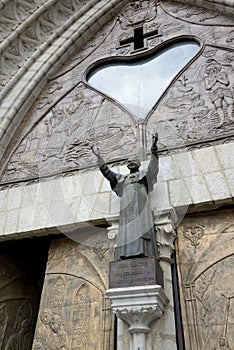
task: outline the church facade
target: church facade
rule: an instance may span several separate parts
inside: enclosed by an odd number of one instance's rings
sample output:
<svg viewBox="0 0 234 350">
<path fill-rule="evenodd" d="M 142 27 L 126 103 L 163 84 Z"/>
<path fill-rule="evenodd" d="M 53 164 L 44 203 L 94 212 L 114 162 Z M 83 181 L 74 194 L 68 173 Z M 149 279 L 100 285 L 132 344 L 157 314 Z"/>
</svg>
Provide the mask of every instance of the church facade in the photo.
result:
<svg viewBox="0 0 234 350">
<path fill-rule="evenodd" d="M 234 301 L 233 278 L 234 246 L 234 91 L 234 6 L 231 0 L 188 0 L 181 1 L 159 0 L 128 1 L 124 0 L 52 0 L 15 1 L 7 0 L 0 3 L 1 92 L 0 122 L 0 349 L 8 350 L 12 349 L 137 350 L 230 350 L 234 348 Z M 123 289 L 109 287 L 110 264 L 114 259 L 119 229 L 119 215 L 120 201 L 98 169 L 92 147 L 97 146 L 109 167 L 118 174 L 127 174 L 127 160 L 129 156 L 139 156 L 142 169 L 146 169 L 149 163 L 152 138 L 158 132 L 159 171 L 156 183 L 148 194 L 153 213 L 159 262 L 165 278 L 160 285 L 150 285 L 146 279 L 147 272 L 141 264 L 135 265 L 135 272 L 139 279 L 137 287 L 126 291 L 126 306 L 115 304 L 117 300 L 124 300 Z"/>
</svg>

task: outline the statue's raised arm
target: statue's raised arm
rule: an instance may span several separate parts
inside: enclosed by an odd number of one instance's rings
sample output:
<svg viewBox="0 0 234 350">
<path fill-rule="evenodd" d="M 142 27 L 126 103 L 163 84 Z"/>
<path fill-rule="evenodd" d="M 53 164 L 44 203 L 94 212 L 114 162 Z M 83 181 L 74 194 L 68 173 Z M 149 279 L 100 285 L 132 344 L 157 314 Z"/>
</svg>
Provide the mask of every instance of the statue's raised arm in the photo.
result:
<svg viewBox="0 0 234 350">
<path fill-rule="evenodd" d="M 94 144 L 91 148 L 92 151 L 95 156 L 96 156 L 97 160 L 97 164 L 104 177 L 109 181 L 112 189 L 113 190 L 119 195 L 119 194 L 117 191 L 117 187 L 118 179 L 119 175 L 112 171 L 106 164 L 104 160 L 101 155 L 99 148 L 95 145 Z"/>
<path fill-rule="evenodd" d="M 158 149 L 157 145 L 158 139 L 158 133 L 157 132 L 153 135 L 152 140 L 152 145 L 151 150 L 153 150 L 157 151 Z"/>
<path fill-rule="evenodd" d="M 156 132 L 153 136 L 152 138 L 151 155 L 150 161 L 148 167 L 147 174 L 147 178 L 149 192 L 150 190 L 151 192 L 153 188 L 153 184 L 156 183 L 157 179 L 158 169 L 159 171 L 158 164 L 158 148 L 157 144 L 158 140 L 158 133 Z"/>
<path fill-rule="evenodd" d="M 103 165 L 104 164 L 105 164 L 104 160 L 101 156 L 99 148 L 95 145 L 94 145 L 90 147 L 92 148 L 91 149 L 94 155 L 96 156 L 97 160 L 97 164 L 99 167 Z"/>
</svg>

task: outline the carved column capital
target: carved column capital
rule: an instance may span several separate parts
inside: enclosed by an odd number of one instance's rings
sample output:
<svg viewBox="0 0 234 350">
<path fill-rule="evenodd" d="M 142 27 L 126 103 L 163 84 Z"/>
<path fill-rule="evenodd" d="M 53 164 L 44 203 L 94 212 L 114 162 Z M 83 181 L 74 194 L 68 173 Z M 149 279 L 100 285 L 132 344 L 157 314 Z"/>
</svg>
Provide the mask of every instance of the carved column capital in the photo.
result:
<svg viewBox="0 0 234 350">
<path fill-rule="evenodd" d="M 120 319 L 126 322 L 129 326 L 128 332 L 132 334 L 136 333 L 140 333 L 147 334 L 150 330 L 149 324 L 156 319 L 161 317 L 164 311 L 165 306 L 168 302 L 167 298 L 162 287 L 158 285 L 154 285 L 150 286 L 144 286 L 121 288 L 110 289 L 105 292 L 111 300 L 113 313 L 117 315 Z"/>
<path fill-rule="evenodd" d="M 155 214 L 155 224 L 157 232 L 157 241 L 159 252 L 159 256 L 161 261 L 162 260 L 172 263 L 174 261 L 170 258 L 174 250 L 174 241 L 176 236 L 175 229 L 178 218 L 174 208 L 172 208 L 167 210 L 153 213 Z"/>
<path fill-rule="evenodd" d="M 113 308 L 113 313 L 117 315 L 117 317 L 124 321 L 129 325 L 129 329 L 128 330 L 130 334 L 137 333 L 142 333 L 147 334 L 150 330 L 149 324 L 156 319 L 161 317 L 162 315 L 162 311 L 158 305 L 154 305 L 156 306 L 148 306 L 140 307 L 142 306 L 134 307 L 128 307 L 124 308 L 120 307 Z"/>
</svg>

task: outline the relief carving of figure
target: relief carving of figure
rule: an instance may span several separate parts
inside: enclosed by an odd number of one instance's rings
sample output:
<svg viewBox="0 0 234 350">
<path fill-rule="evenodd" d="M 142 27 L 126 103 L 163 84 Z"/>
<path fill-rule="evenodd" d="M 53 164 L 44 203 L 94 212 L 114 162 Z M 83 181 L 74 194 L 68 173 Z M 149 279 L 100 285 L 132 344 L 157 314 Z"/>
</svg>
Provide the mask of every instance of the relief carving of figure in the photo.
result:
<svg viewBox="0 0 234 350">
<path fill-rule="evenodd" d="M 144 23 L 149 21 L 155 18 L 156 14 L 157 8 L 154 3 L 149 0 L 144 0 L 142 1 L 136 1 L 132 2 L 125 7 L 123 11 L 120 15 L 120 22 L 123 29 L 126 29 L 131 26 Z"/>
<path fill-rule="evenodd" d="M 220 63 L 213 59 L 207 61 L 207 65 L 205 74 L 204 78 L 205 82 L 205 88 L 209 91 L 209 95 L 210 99 L 218 113 L 220 120 L 218 127 L 221 127 L 225 121 L 225 110 L 229 119 L 233 119 L 232 113 L 233 107 L 233 96 L 228 77 L 227 73 L 225 72 Z"/>
<path fill-rule="evenodd" d="M 29 336 L 31 325 L 29 320 L 25 319 L 19 326 L 18 324 L 17 330 L 15 327 L 15 334 L 12 335 L 6 345 L 5 350 L 30 350 L 31 348 L 31 337 Z"/>
<path fill-rule="evenodd" d="M 139 169 L 141 164 L 137 157 L 129 157 L 127 166 L 130 171 L 130 175 L 125 175 L 117 174 L 108 168 L 100 154 L 98 147 L 92 147 L 93 152 L 97 158 L 97 162 L 100 170 L 105 177 L 109 180 L 112 190 L 121 198 L 120 205 L 120 215 L 119 230 L 116 253 L 116 259 L 118 260 L 130 258 L 149 256 L 156 256 L 155 233 L 153 215 L 150 206 L 148 194 L 153 188 L 153 186 L 157 179 L 158 167 L 158 151 L 157 147 L 158 135 L 154 134 L 151 150 L 151 158 L 147 170 L 140 171 Z"/>
<path fill-rule="evenodd" d="M 63 323 L 59 315 L 53 315 L 49 324 L 51 332 L 51 336 L 48 341 L 49 345 L 48 349 L 61 350 L 67 350 L 68 348 L 68 344 L 67 335 L 65 331 Z"/>
<path fill-rule="evenodd" d="M 220 346 L 220 350 L 231 350 L 231 348 L 230 348 L 228 340 L 224 337 L 221 337 L 220 340 L 219 344 Z"/>
<path fill-rule="evenodd" d="M 71 349 L 80 349 L 84 350 L 88 349 L 87 345 L 89 340 L 90 325 L 89 320 L 91 301 L 89 294 L 89 290 L 87 284 L 82 284 L 78 290 L 75 297 L 74 304 L 72 319 L 73 326 L 72 335 L 72 340 Z"/>
<path fill-rule="evenodd" d="M 95 134 L 94 129 L 95 128 L 94 124 L 99 112 L 103 99 L 98 98 L 98 101 L 94 100 L 90 94 L 80 87 L 74 96 L 72 102 L 69 106 L 67 110 L 68 115 L 74 119 L 68 131 L 68 138 L 69 142 L 66 146 L 65 153 L 65 158 L 70 164 L 79 165 L 79 161 L 82 156 L 85 156 L 90 139 Z"/>
<path fill-rule="evenodd" d="M 45 310 L 40 316 L 41 324 L 36 333 L 35 338 L 34 350 L 68 350 L 68 341 L 66 331 L 60 316 L 58 315 L 52 314 L 50 310 Z"/>
<path fill-rule="evenodd" d="M 47 340 L 49 337 L 50 336 L 49 325 L 52 315 L 49 309 L 41 312 L 40 317 L 41 324 L 37 330 L 35 337 L 35 340 L 34 349 L 37 350 L 47 349 Z"/>
<path fill-rule="evenodd" d="M 9 338 L 5 347 L 4 346 L 4 350 L 30 350 L 32 345 L 33 335 L 33 314 L 32 305 L 28 302 L 24 302 L 18 310 L 14 326 L 14 332 Z"/>
<path fill-rule="evenodd" d="M 63 158 L 62 153 L 63 150 L 66 144 L 66 126 L 65 117 L 63 109 L 59 108 L 53 108 L 51 117 L 47 120 L 45 122 L 47 130 L 47 147 L 46 152 L 43 153 L 42 160 L 45 161 L 49 158 L 56 158 L 61 159 Z"/>
</svg>

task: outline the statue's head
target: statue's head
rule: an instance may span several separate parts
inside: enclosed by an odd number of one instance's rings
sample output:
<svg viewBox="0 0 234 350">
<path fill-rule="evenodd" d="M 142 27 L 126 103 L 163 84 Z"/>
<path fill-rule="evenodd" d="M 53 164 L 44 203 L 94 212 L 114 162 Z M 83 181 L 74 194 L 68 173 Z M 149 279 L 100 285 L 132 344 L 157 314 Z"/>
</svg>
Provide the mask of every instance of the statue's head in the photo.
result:
<svg viewBox="0 0 234 350">
<path fill-rule="evenodd" d="M 140 167 L 141 163 L 138 157 L 136 156 L 130 156 L 128 159 L 127 166 L 129 170 L 134 171 L 134 170 L 137 171 Z"/>
</svg>

